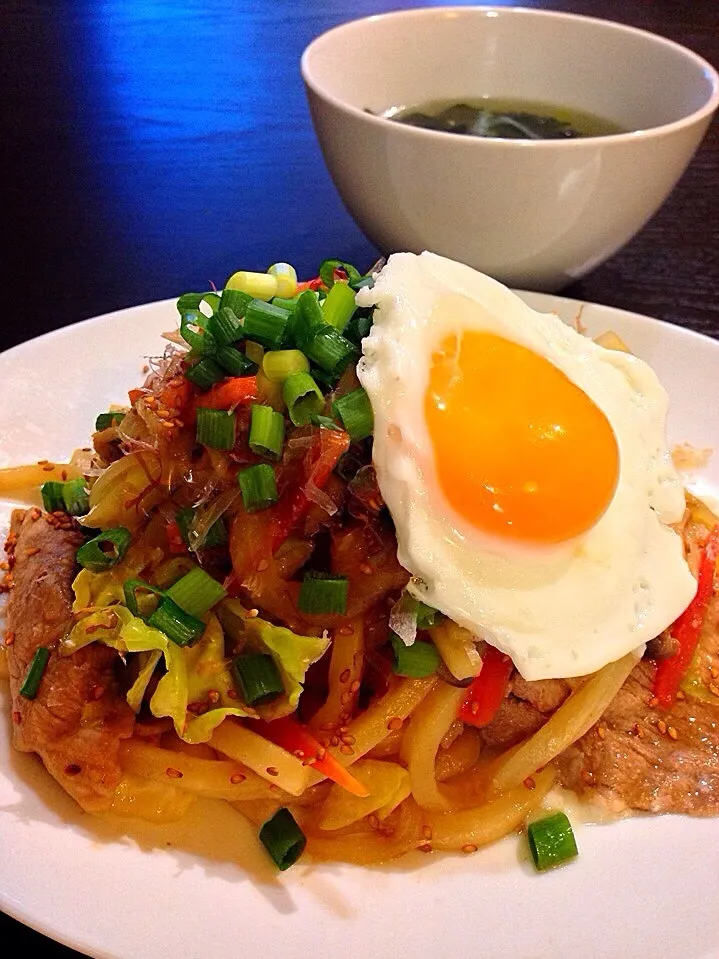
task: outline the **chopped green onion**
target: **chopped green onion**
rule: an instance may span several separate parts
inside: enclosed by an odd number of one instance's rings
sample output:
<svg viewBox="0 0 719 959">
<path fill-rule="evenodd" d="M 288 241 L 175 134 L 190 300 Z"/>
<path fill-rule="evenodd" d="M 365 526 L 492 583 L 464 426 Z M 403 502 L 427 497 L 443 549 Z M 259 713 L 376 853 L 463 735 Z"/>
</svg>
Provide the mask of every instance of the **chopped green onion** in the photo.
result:
<svg viewBox="0 0 719 959">
<path fill-rule="evenodd" d="M 329 259 L 322 262 L 319 269 L 319 275 L 325 286 L 329 289 L 335 284 L 335 270 L 342 270 L 346 275 L 349 283 L 358 282 L 362 277 L 358 270 L 350 264 L 339 260 Z"/>
<path fill-rule="evenodd" d="M 195 567 L 179 579 L 167 590 L 165 595 L 178 605 L 184 612 L 196 617 L 201 617 L 226 596 L 226 591 L 222 585 L 200 567 Z"/>
<path fill-rule="evenodd" d="M 27 671 L 22 685 L 19 691 L 20 695 L 27 699 L 34 699 L 37 695 L 41 681 L 47 666 L 50 656 L 50 650 L 46 647 L 38 647 L 35 652 Z"/>
<path fill-rule="evenodd" d="M 280 349 L 284 344 L 290 315 L 288 311 L 259 299 L 255 299 L 248 306 L 243 321 L 243 336 L 259 343 L 269 349 Z"/>
<path fill-rule="evenodd" d="M 224 378 L 225 372 L 211 357 L 203 357 L 186 371 L 185 375 L 188 380 L 204 390 L 208 389 L 217 382 Z"/>
<path fill-rule="evenodd" d="M 333 410 L 342 422 L 352 441 L 357 442 L 371 435 L 374 427 L 373 412 L 369 398 L 364 389 L 361 387 L 339 398 L 333 405 Z"/>
<path fill-rule="evenodd" d="M 225 288 L 222 293 L 220 303 L 220 311 L 224 308 L 228 308 L 239 318 L 243 317 L 247 307 L 252 300 L 254 298 L 248 294 L 236 289 L 231 289 Z"/>
<path fill-rule="evenodd" d="M 417 601 L 417 629 L 427 629 L 439 623 L 445 616 L 440 611 L 433 607 L 420 601 Z"/>
<path fill-rule="evenodd" d="M 196 432 L 196 441 L 201 444 L 214 449 L 227 450 L 232 449 L 235 441 L 235 414 L 222 410 L 198 407 L 197 411 Z"/>
<path fill-rule="evenodd" d="M 177 308 L 181 316 L 189 313 L 196 312 L 205 320 L 208 319 L 200 313 L 200 308 L 203 302 L 208 303 L 214 311 L 215 303 L 219 298 L 216 293 L 210 292 L 205 293 L 188 293 L 181 295 L 177 301 Z"/>
<path fill-rule="evenodd" d="M 268 274 L 274 276 L 277 281 L 277 294 L 281 297 L 291 297 L 295 295 L 297 291 L 297 284 L 298 280 L 296 270 L 291 264 L 280 262 L 272 265 L 267 269 Z"/>
<path fill-rule="evenodd" d="M 229 375 L 236 376 L 245 376 L 253 374 L 257 369 L 257 365 L 238 349 L 232 346 L 222 346 L 216 350 L 215 356 L 218 362 Z"/>
<path fill-rule="evenodd" d="M 227 542 L 227 530 L 223 519 L 220 517 L 210 528 L 206 535 L 202 546 L 207 548 L 222 545 Z M 187 507 L 176 513 L 176 520 L 182 538 L 186 545 L 190 548 L 190 531 L 194 518 L 195 510 L 191 507 Z"/>
<path fill-rule="evenodd" d="M 320 414 L 313 414 L 310 420 L 312 425 L 336 431 L 341 431 L 341 427 L 331 418 Z"/>
<path fill-rule="evenodd" d="M 301 351 L 293 349 L 270 351 L 264 354 L 262 365 L 263 372 L 269 381 L 276 383 L 284 383 L 289 376 L 295 373 L 309 371 L 310 365 L 306 357 Z"/>
<path fill-rule="evenodd" d="M 527 830 L 529 846 L 534 863 L 539 872 L 562 864 L 579 855 L 571 824 L 565 813 L 558 812 L 528 824 Z"/>
<path fill-rule="evenodd" d="M 301 293 L 297 293 L 293 297 L 289 298 L 277 296 L 272 299 L 272 304 L 286 310 L 291 314 L 293 313 L 297 305 Z"/>
<path fill-rule="evenodd" d="M 241 490 L 243 501 L 246 511 L 250 513 L 262 510 L 277 502 L 278 495 L 274 471 L 270 465 L 262 463 L 248 467 L 238 473 L 238 482 Z"/>
<path fill-rule="evenodd" d="M 103 532 L 86 542 L 77 550 L 76 559 L 78 564 L 92 572 L 102 572 L 114 566 L 123 558 L 131 542 L 131 533 L 126 527 L 118 527 Z"/>
<path fill-rule="evenodd" d="M 181 647 L 191 646 L 199 640 L 205 628 L 205 622 L 187 613 L 182 609 L 171 599 L 164 597 L 156 609 L 149 617 L 147 621 L 148 625 L 160 630 L 174 643 Z"/>
<path fill-rule="evenodd" d="M 106 429 L 121 422 L 126 414 L 124 411 L 111 411 L 98 414 L 95 424 L 95 431 L 98 432 Z"/>
<path fill-rule="evenodd" d="M 59 481 L 49 481 L 41 485 L 40 490 L 45 511 L 49 513 L 60 511 L 65 512 L 64 493 L 64 483 Z"/>
<path fill-rule="evenodd" d="M 242 321 L 229 307 L 225 306 L 219 309 L 209 320 L 207 326 L 207 330 L 213 337 L 218 346 L 226 346 L 243 337 Z"/>
<path fill-rule="evenodd" d="M 213 337 L 203 328 L 207 318 L 198 313 L 186 313 L 181 316 L 180 331 L 181 336 L 191 348 L 194 356 L 211 355 L 214 351 L 216 345 Z"/>
<path fill-rule="evenodd" d="M 306 372 L 297 372 L 288 377 L 283 386 L 282 397 L 287 406 L 290 419 L 295 426 L 306 425 L 312 421 L 312 417 L 320 413 L 324 405 L 324 396 L 311 375 Z"/>
<path fill-rule="evenodd" d="M 339 377 L 352 359 L 357 357 L 358 351 L 354 344 L 341 335 L 334 327 L 325 325 L 313 333 L 303 350 L 311 361 L 334 377 Z"/>
<path fill-rule="evenodd" d="M 283 416 L 268 406 L 253 404 L 251 410 L 251 416 L 249 438 L 249 447 L 254 453 L 277 461 L 281 456 L 284 439 L 285 422 Z"/>
<path fill-rule="evenodd" d="M 85 515 L 89 510 L 89 497 L 86 487 L 86 483 L 84 477 L 79 477 L 75 479 L 66 481 L 63 485 L 63 492 L 64 508 L 67 513 L 72 516 L 78 516 Z"/>
<path fill-rule="evenodd" d="M 364 338 L 368 336 L 373 324 L 373 318 L 372 311 L 363 309 L 357 311 L 350 321 L 344 332 L 344 336 L 356 345 L 359 346 Z"/>
<path fill-rule="evenodd" d="M 236 656 L 232 661 L 232 672 L 246 705 L 256 705 L 268 702 L 284 691 L 284 687 L 280 673 L 272 656 L 268 654 L 254 653 L 247 653 Z"/>
<path fill-rule="evenodd" d="M 332 286 L 322 304 L 322 310 L 327 323 L 338 330 L 342 334 L 357 309 L 354 292 L 347 283 L 339 282 Z"/>
<path fill-rule="evenodd" d="M 146 620 L 157 607 L 156 598 L 164 598 L 164 591 L 138 578 L 133 578 L 123 583 L 123 590 L 126 607 L 133 615 Z M 139 593 L 142 598 L 137 598 Z"/>
<path fill-rule="evenodd" d="M 283 807 L 276 812 L 260 829 L 259 838 L 279 870 L 284 871 L 294 864 L 304 851 L 307 841 L 305 836 L 289 810 Z"/>
<path fill-rule="evenodd" d="M 257 367 L 261 366 L 265 351 L 264 347 L 257 343 L 247 339 L 244 349 L 247 356 Z"/>
<path fill-rule="evenodd" d="M 305 576 L 300 588 L 298 600 L 298 609 L 302 612 L 313 614 L 321 614 L 328 613 L 345 614 L 347 606 L 347 600 L 349 585 L 347 578 L 313 572 L 308 572 Z"/>
<path fill-rule="evenodd" d="M 302 350 L 314 334 L 316 330 L 320 329 L 326 325 L 326 321 L 316 293 L 311 290 L 307 290 L 300 293 L 294 312 L 290 313 L 289 338 L 295 346 Z"/>
<path fill-rule="evenodd" d="M 368 286 L 370 288 L 374 286 L 374 278 L 371 274 L 362 276 L 357 280 L 350 282 L 351 288 L 357 291 Z"/>
<path fill-rule="evenodd" d="M 401 638 L 392 633 L 390 637 L 395 657 L 394 670 L 396 674 L 404 677 L 419 678 L 427 677 L 436 673 L 441 661 L 440 655 L 432 643 L 416 640 L 411 646 L 406 646 Z"/>
</svg>

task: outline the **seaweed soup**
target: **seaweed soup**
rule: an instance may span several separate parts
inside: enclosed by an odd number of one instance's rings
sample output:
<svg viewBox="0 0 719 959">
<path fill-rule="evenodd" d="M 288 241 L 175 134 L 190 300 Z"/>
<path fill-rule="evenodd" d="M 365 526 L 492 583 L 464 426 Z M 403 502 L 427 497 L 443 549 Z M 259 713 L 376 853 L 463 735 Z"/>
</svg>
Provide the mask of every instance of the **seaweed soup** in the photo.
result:
<svg viewBox="0 0 719 959">
<path fill-rule="evenodd" d="M 614 122 L 587 112 L 547 103 L 514 99 L 482 98 L 475 100 L 448 100 L 434 101 L 409 107 L 394 107 L 385 111 L 382 116 L 397 122 L 432 130 L 479 137 L 533 140 L 607 136 L 627 131 Z"/>
</svg>

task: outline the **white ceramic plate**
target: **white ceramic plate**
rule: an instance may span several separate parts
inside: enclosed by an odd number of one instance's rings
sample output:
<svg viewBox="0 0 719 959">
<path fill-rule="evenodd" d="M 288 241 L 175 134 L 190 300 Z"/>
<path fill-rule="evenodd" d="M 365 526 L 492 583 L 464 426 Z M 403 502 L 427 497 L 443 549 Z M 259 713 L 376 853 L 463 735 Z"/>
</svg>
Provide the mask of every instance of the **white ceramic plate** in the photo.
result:
<svg viewBox="0 0 719 959">
<path fill-rule="evenodd" d="M 163 828 L 97 820 L 78 811 L 31 756 L 16 754 L 9 745 L 7 692 L 0 694 L 0 908 L 30 925 L 93 956 L 120 959 L 234 959 L 243 954 L 258 959 L 361 959 L 464 957 L 488 959 L 639 959 L 714 959 L 719 953 L 719 910 L 714 902 L 719 884 L 719 822 L 678 817 L 638 817 L 609 825 L 577 827 L 580 858 L 564 869 L 538 877 L 518 856 L 519 842 L 510 840 L 471 856 L 414 856 L 398 865 L 372 871 L 340 866 L 297 866 L 280 877 L 268 866 L 251 829 L 221 804 L 206 803 L 178 826 Z M 173 304 L 167 301 L 118 312 L 64 329 L 0 355 L 0 465 L 67 456 L 74 447 L 86 445 L 96 412 L 124 399 L 127 389 L 141 382 L 144 357 L 160 352 L 158 335 L 176 322 Z M 671 394 L 670 440 L 702 447 L 719 444 L 719 411 L 715 385 L 719 380 L 719 342 L 636 315 L 541 294 L 525 294 L 535 308 L 558 311 L 569 322 L 579 313 L 591 334 L 612 327 L 655 368 Z M 719 492 L 719 453 L 693 484 L 701 490 Z"/>
</svg>

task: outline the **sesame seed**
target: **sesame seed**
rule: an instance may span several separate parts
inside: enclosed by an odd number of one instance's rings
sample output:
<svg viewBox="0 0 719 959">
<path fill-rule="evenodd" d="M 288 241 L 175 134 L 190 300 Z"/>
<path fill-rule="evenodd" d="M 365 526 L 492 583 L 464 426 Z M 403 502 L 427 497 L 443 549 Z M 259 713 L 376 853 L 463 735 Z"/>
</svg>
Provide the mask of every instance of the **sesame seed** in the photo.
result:
<svg viewBox="0 0 719 959">
<path fill-rule="evenodd" d="M 403 721 L 400 717 L 393 717 L 388 721 L 387 726 L 388 730 L 392 731 L 396 731 L 402 727 Z"/>
<path fill-rule="evenodd" d="M 425 842 L 421 844 L 417 847 L 420 852 L 424 853 L 428 853 L 432 852 L 432 847 L 430 843 Z"/>
<path fill-rule="evenodd" d="M 662 735 L 665 735 L 667 731 L 667 724 L 662 720 L 656 720 L 656 724 L 659 731 Z"/>
<path fill-rule="evenodd" d="M 336 735 L 332 735 L 330 739 L 330 745 L 334 747 L 335 747 L 339 746 L 340 742 L 340 738 Z"/>
<path fill-rule="evenodd" d="M 96 701 L 102 698 L 106 690 L 105 686 L 101 685 L 95 685 L 92 691 L 92 698 Z"/>
<path fill-rule="evenodd" d="M 230 782 L 235 785 L 236 785 L 242 782 L 246 779 L 246 775 L 239 773 L 234 773 L 230 778 Z"/>
<path fill-rule="evenodd" d="M 360 688 L 360 683 L 358 680 L 354 680 L 356 681 L 353 681 L 350 687 L 350 692 L 354 694 L 358 692 Z"/>
<path fill-rule="evenodd" d="M 352 745 L 356 743 L 356 737 L 349 734 L 344 734 L 342 740 L 342 742 L 347 745 Z"/>
<path fill-rule="evenodd" d="M 463 845 L 461 851 L 466 854 L 471 854 L 477 852 L 478 848 L 475 844 L 468 843 Z"/>
<path fill-rule="evenodd" d="M 530 776 L 524 779 L 523 784 L 528 790 L 532 790 L 536 788 L 536 783 L 533 777 Z"/>
<path fill-rule="evenodd" d="M 339 748 L 340 753 L 347 755 L 354 755 L 354 751 L 350 745 L 346 744 L 342 744 Z"/>
<path fill-rule="evenodd" d="M 339 628 L 338 633 L 343 636 L 350 636 L 354 634 L 354 629 L 350 626 L 344 626 Z"/>
<path fill-rule="evenodd" d="M 347 668 L 343 670 L 340 676 L 340 682 L 344 684 L 350 680 L 351 674 L 351 669 Z"/>
<path fill-rule="evenodd" d="M 15 634 L 12 630 L 5 633 L 4 642 L 6 647 L 12 646 L 15 641 Z"/>
<path fill-rule="evenodd" d="M 371 828 L 377 829 L 379 826 L 379 818 L 375 814 L 371 814 L 368 818 L 368 823 Z"/>
<path fill-rule="evenodd" d="M 82 767 L 74 763 L 70 763 L 65 767 L 64 771 L 66 775 L 71 776 L 75 776 L 82 772 Z"/>
<path fill-rule="evenodd" d="M 600 739 L 604 740 L 606 736 L 606 731 L 605 727 L 601 726 L 597 726 L 597 733 Z"/>
<path fill-rule="evenodd" d="M 259 613 L 259 609 L 254 608 L 246 611 L 246 618 L 254 618 L 258 617 Z"/>
<path fill-rule="evenodd" d="M 719 678 L 719 667 L 713 665 L 710 669 L 710 674 L 713 679 L 715 679 Z"/>
<path fill-rule="evenodd" d="M 183 778 L 183 773 L 179 770 L 173 767 L 168 767 L 166 770 L 166 774 L 169 778 L 178 779 Z"/>
<path fill-rule="evenodd" d="M 342 705 L 348 705 L 352 698 L 351 694 L 348 692 L 343 692 L 340 698 Z"/>
<path fill-rule="evenodd" d="M 428 825 L 424 825 L 422 828 L 422 834 L 423 838 L 427 840 L 431 840 L 433 835 L 432 828 Z"/>
<path fill-rule="evenodd" d="M 658 697 L 652 696 L 649 700 L 647 704 L 650 708 L 654 708 L 659 705 L 659 701 Z"/>
<path fill-rule="evenodd" d="M 675 727 L 671 726 L 667 726 L 667 735 L 673 740 L 678 740 L 678 733 Z"/>
<path fill-rule="evenodd" d="M 279 770 L 274 767 L 267 767 L 266 770 L 267 775 L 274 777 L 278 776 L 279 774 Z"/>
<path fill-rule="evenodd" d="M 329 722 L 320 725 L 319 729 L 326 732 L 331 731 L 335 728 L 333 723 Z"/>
</svg>

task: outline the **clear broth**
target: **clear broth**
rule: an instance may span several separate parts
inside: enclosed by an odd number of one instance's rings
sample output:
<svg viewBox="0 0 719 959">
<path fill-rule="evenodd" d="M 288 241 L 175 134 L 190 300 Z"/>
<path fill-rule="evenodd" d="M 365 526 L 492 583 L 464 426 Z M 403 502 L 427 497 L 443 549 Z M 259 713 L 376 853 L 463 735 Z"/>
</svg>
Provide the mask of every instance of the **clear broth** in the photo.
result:
<svg viewBox="0 0 719 959">
<path fill-rule="evenodd" d="M 440 100 L 402 108 L 391 108 L 382 114 L 385 118 L 398 122 L 427 129 L 463 135 L 494 138 L 530 140 L 598 137 L 627 132 L 624 128 L 614 122 L 584 111 L 541 102 L 516 99 L 483 98 L 474 100 Z"/>
</svg>

